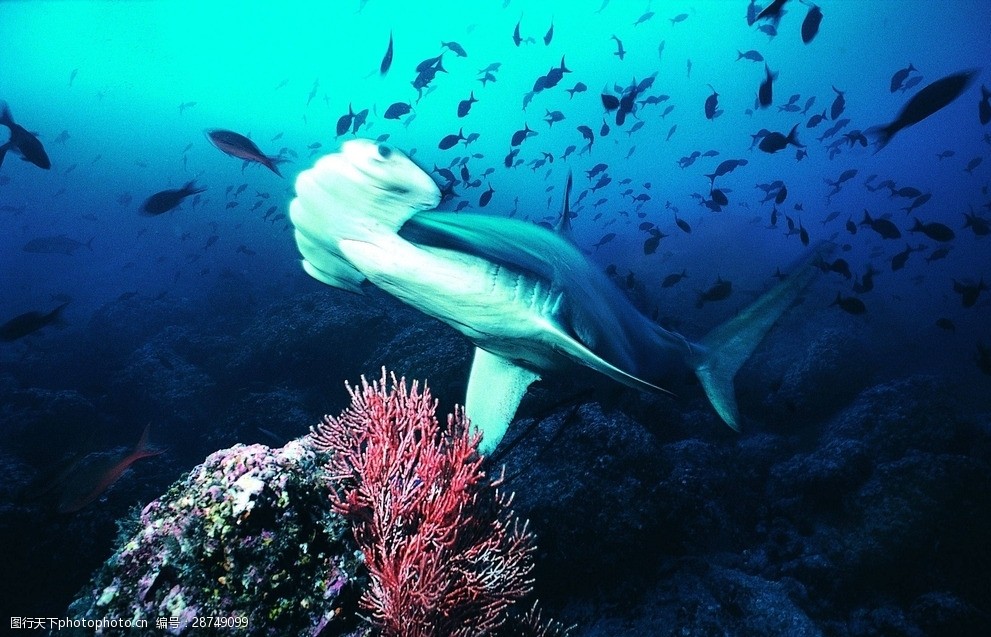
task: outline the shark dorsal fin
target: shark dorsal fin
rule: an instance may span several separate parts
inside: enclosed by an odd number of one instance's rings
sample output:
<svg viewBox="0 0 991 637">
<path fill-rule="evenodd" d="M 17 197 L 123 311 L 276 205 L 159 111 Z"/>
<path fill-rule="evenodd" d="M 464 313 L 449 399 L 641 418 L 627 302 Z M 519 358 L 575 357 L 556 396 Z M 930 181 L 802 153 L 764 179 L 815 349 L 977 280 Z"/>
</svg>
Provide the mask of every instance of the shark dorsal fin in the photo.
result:
<svg viewBox="0 0 991 637">
<path fill-rule="evenodd" d="M 561 216 L 556 227 L 556 232 L 560 235 L 570 240 L 573 235 L 571 222 L 572 214 L 570 210 L 570 197 L 573 180 L 571 171 L 569 170 L 565 191 Z"/>
</svg>

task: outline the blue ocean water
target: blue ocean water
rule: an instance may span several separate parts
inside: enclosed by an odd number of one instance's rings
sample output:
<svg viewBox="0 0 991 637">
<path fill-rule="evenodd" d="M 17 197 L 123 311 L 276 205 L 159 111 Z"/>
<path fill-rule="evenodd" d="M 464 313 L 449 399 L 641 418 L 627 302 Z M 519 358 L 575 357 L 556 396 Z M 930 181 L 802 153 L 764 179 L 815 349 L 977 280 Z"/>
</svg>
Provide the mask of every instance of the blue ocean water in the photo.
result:
<svg viewBox="0 0 991 637">
<path fill-rule="evenodd" d="M 981 2 L 821 2 L 822 24 L 810 43 L 802 43 L 802 25 L 811 7 L 797 0 L 786 2 L 774 36 L 748 23 L 748 1 L 644 2 L 590 0 L 415 3 L 369 0 L 362 2 L 0 2 L 0 94 L 15 122 L 40 139 L 52 163 L 46 171 L 8 151 L 0 170 L 0 324 L 29 311 L 47 312 L 68 300 L 58 323 L 0 345 L 0 375 L 5 393 L 30 387 L 78 391 L 90 398 L 110 444 L 133 445 L 144 423 L 120 423 L 149 416 L 130 394 L 115 394 L 113 383 L 92 383 L 117 373 L 102 356 L 65 368 L 58 352 L 126 334 L 139 347 L 145 318 L 152 337 L 166 328 L 156 316 L 165 313 L 186 330 L 249 319 L 319 288 L 302 270 L 287 212 L 295 175 L 352 137 L 383 140 L 403 150 L 425 169 L 449 168 L 458 179 L 441 209 L 476 211 L 556 224 L 569 172 L 574 178 L 571 205 L 576 242 L 648 316 L 695 339 L 741 310 L 823 240 L 834 246 L 826 261 L 845 260 L 850 272 L 824 271 L 780 328 L 807 336 L 804 325 L 825 325 L 855 335 L 877 380 L 919 373 L 941 377 L 960 402 L 986 411 L 990 404 L 991 293 L 982 289 L 966 308 L 960 289 L 991 284 L 991 237 L 978 232 L 990 217 L 991 127 L 978 119 L 983 86 L 991 86 L 991 5 Z M 919 91 L 948 75 L 973 71 L 973 77 L 960 96 L 880 147 L 872 127 L 889 124 Z M 217 127 L 247 135 L 267 155 L 279 157 L 281 175 L 218 152 L 203 132 Z M 211 436 L 195 418 L 236 400 L 212 383 L 210 389 L 181 395 L 183 435 Z M 139 207 L 152 194 L 192 182 L 207 191 L 160 216 L 142 215 Z M 604 106 L 603 95 L 619 97 L 650 78 L 623 124 Z M 756 147 L 760 129 L 787 134 L 795 126 L 798 143 L 771 154 Z M 697 300 L 719 279 L 733 281 L 730 297 L 697 307 Z M 417 65 L 439 55 L 442 68 L 426 86 L 416 89 Z M 375 370 L 340 369 L 313 382 L 338 392 L 342 380 Z M 901 237 L 887 240 L 863 223 L 866 214 L 893 222 Z M 912 230 L 916 221 L 945 224 L 955 236 L 945 241 Z M 249 347 L 239 324 L 217 348 L 231 355 Z M 775 75 L 770 106 L 756 104 L 766 64 Z M 368 109 L 364 121 L 337 135 L 340 117 Z M 412 112 L 396 120 L 383 117 L 393 103 L 408 103 Z M 725 175 L 708 178 L 724 160 L 747 160 Z M 475 140 L 440 149 L 443 137 L 460 133 Z M 538 79 L 566 67 L 558 82 L 537 90 Z M 391 36 L 395 52 L 388 73 L 379 72 Z M 862 301 L 864 311 L 836 304 L 837 294 Z M 873 290 L 860 291 L 868 269 L 875 271 Z M 706 100 L 716 93 L 716 117 L 706 117 Z M 911 65 L 913 70 L 894 89 L 893 75 Z M 683 272 L 687 278 L 662 288 L 664 277 Z M 462 118 L 457 107 L 471 96 L 477 99 Z M 56 248 L 25 250 L 36 238 Z M 728 202 L 715 207 L 713 186 Z M 44 452 L 24 453 L 37 465 Z M 515 146 L 515 132 L 533 130 Z M 757 50 L 763 63 L 740 55 Z M 210 446 L 200 440 L 191 458 Z"/>
</svg>

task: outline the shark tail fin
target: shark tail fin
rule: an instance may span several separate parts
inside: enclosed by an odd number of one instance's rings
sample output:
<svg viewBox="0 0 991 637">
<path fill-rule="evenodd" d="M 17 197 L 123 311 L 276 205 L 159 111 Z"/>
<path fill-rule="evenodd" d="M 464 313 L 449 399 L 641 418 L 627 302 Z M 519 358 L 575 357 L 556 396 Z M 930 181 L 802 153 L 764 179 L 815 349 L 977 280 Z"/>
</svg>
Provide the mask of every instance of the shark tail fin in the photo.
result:
<svg viewBox="0 0 991 637">
<path fill-rule="evenodd" d="M 733 381 L 737 372 L 750 356 L 773 325 L 792 304 L 815 277 L 818 271 L 812 264 L 820 257 L 823 250 L 816 248 L 792 273 L 732 319 L 712 330 L 701 342 L 701 351 L 690 361 L 712 406 L 726 424 L 739 432 L 739 416 Z"/>
</svg>

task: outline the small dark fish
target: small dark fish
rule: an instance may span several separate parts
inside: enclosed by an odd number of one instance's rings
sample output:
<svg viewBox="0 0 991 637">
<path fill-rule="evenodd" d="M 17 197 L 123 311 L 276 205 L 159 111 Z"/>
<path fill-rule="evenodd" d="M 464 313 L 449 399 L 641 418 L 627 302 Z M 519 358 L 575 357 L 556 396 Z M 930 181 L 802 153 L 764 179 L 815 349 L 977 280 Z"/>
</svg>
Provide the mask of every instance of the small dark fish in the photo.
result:
<svg viewBox="0 0 991 637">
<path fill-rule="evenodd" d="M 622 41 L 616 36 L 612 34 L 611 39 L 615 40 L 617 47 L 617 51 L 614 52 L 614 55 L 618 56 L 620 60 L 623 60 L 626 52 L 623 47 Z"/>
<path fill-rule="evenodd" d="M 955 280 L 953 282 L 953 291 L 961 295 L 962 305 L 965 308 L 973 307 L 976 303 L 982 291 L 990 289 L 984 282 L 982 278 L 978 284 L 968 284 L 959 282 Z"/>
<path fill-rule="evenodd" d="M 986 125 L 991 122 L 991 91 L 982 84 L 981 89 L 982 96 L 979 102 L 979 118 L 982 125 Z"/>
<path fill-rule="evenodd" d="M 574 87 L 570 89 L 565 89 L 569 94 L 569 99 L 572 98 L 575 93 L 579 93 L 587 91 L 587 87 L 583 82 L 578 82 Z"/>
<path fill-rule="evenodd" d="M 971 228 L 973 232 L 976 236 L 986 236 L 991 234 L 991 222 L 975 214 L 963 213 L 965 217 L 965 223 L 964 228 Z"/>
<path fill-rule="evenodd" d="M 882 218 L 872 219 L 867 210 L 865 208 L 864 213 L 864 218 L 860 225 L 869 227 L 880 235 L 885 239 L 896 239 L 901 237 L 901 233 L 895 225 L 891 221 Z"/>
<path fill-rule="evenodd" d="M 650 255 L 655 253 L 661 240 L 668 235 L 660 231 L 656 228 L 651 228 L 649 232 L 651 236 L 644 241 L 643 248 L 644 255 Z"/>
<path fill-rule="evenodd" d="M 674 25 L 684 21 L 690 16 L 686 13 L 682 13 L 677 15 L 673 18 L 670 19 L 671 24 Z M 645 20 L 641 17 L 637 24 Z M 649 13 L 650 16 L 653 16 L 653 13 Z"/>
<path fill-rule="evenodd" d="M 38 237 L 30 240 L 22 248 L 25 252 L 41 254 L 64 254 L 71 257 L 75 251 L 82 247 L 86 247 L 92 251 L 92 242 L 95 237 L 92 237 L 86 242 L 79 241 L 63 235 L 58 236 Z"/>
<path fill-rule="evenodd" d="M 900 89 L 910 73 L 917 70 L 911 63 L 905 68 L 901 69 L 895 73 L 893 75 L 890 82 L 890 92 L 893 93 Z"/>
<path fill-rule="evenodd" d="M 773 97 L 773 81 L 777 78 L 777 73 L 772 73 L 767 64 L 765 62 L 765 69 L 766 75 L 765 79 L 760 85 L 758 93 L 758 101 L 761 108 L 765 108 L 771 105 Z"/>
<path fill-rule="evenodd" d="M 458 142 L 466 140 L 463 134 L 463 129 L 461 129 L 458 134 L 451 134 L 447 135 L 439 142 L 438 147 L 441 150 L 447 150 L 455 146 Z"/>
<path fill-rule="evenodd" d="M 719 95 L 711 85 L 708 86 L 712 89 L 712 94 L 705 100 L 704 109 L 705 117 L 710 120 L 714 119 L 717 116 L 718 100 Z"/>
<path fill-rule="evenodd" d="M 732 291 L 732 281 L 724 280 L 717 276 L 717 281 L 707 290 L 699 293 L 695 307 L 701 309 L 706 302 L 710 302 L 724 300 L 730 296 Z"/>
<path fill-rule="evenodd" d="M 487 206 L 490 201 L 492 196 L 494 192 L 495 192 L 490 183 L 488 190 L 482 193 L 479 199 L 479 206 L 483 207 Z"/>
<path fill-rule="evenodd" d="M 843 112 L 845 108 L 845 97 L 844 99 L 845 92 L 837 89 L 833 85 L 832 89 L 836 94 L 830 110 L 830 118 L 835 121 Z"/>
<path fill-rule="evenodd" d="M 687 222 L 680 218 L 679 218 L 676 213 L 675 218 L 675 222 L 678 227 L 684 232 L 690 234 L 692 231 L 691 226 Z"/>
<path fill-rule="evenodd" d="M 847 261 L 841 258 L 837 258 L 827 266 L 829 271 L 838 273 L 848 280 L 852 278 L 852 274 Z"/>
<path fill-rule="evenodd" d="M 519 47 L 522 41 L 520 33 L 520 29 L 521 23 L 522 18 L 520 18 L 515 27 L 513 35 L 513 40 L 516 47 Z"/>
<path fill-rule="evenodd" d="M 976 345 L 977 349 L 977 353 L 975 357 L 975 362 L 980 370 L 985 374 L 991 376 L 991 347 L 987 347 L 979 342 Z"/>
<path fill-rule="evenodd" d="M 953 240 L 955 235 L 952 229 L 942 223 L 934 222 L 922 223 L 918 218 L 914 218 L 915 224 L 910 230 L 911 233 L 921 232 L 935 241 L 946 242 Z"/>
<path fill-rule="evenodd" d="M 383 116 L 386 119 L 396 120 L 409 113 L 413 109 L 409 103 L 401 102 L 396 102 L 389 106 Z"/>
<path fill-rule="evenodd" d="M 28 312 L 17 316 L 0 325 L 0 340 L 10 342 L 26 336 L 56 322 L 59 318 L 61 312 L 69 303 L 65 302 L 48 313 L 44 313 L 37 311 Z"/>
<path fill-rule="evenodd" d="M 393 60 L 393 33 L 390 31 L 389 43 L 380 65 L 380 75 L 386 75 L 390 68 Z"/>
<path fill-rule="evenodd" d="M 849 297 L 844 297 L 838 292 L 835 300 L 829 306 L 837 306 L 844 311 L 852 315 L 861 315 L 867 312 L 866 305 L 859 298 L 851 296 Z"/>
<path fill-rule="evenodd" d="M 511 146 L 519 146 L 522 142 L 525 139 L 532 133 L 537 134 L 533 130 L 528 128 L 528 124 L 525 123 L 525 128 L 517 131 L 513 135 L 511 141 Z"/>
<path fill-rule="evenodd" d="M 808 44 L 812 41 L 817 34 L 823 17 L 821 9 L 817 4 L 811 4 L 808 12 L 803 22 L 801 29 L 803 43 Z"/>
<path fill-rule="evenodd" d="M 906 248 L 892 257 L 891 266 L 892 271 L 898 271 L 904 267 L 911 253 L 919 250 L 922 248 L 913 248 L 906 244 Z"/>
<path fill-rule="evenodd" d="M 714 189 L 710 192 L 710 196 L 713 201 L 720 206 L 725 206 L 729 204 L 728 199 L 726 195 L 722 190 L 718 189 Z"/>
<path fill-rule="evenodd" d="M 737 60 L 744 59 L 750 60 L 756 62 L 761 62 L 765 60 L 761 53 L 755 50 L 749 50 L 745 52 L 738 51 L 738 56 Z"/>
<path fill-rule="evenodd" d="M 798 140 L 797 135 L 797 123 L 787 136 L 779 132 L 772 132 L 766 135 L 757 147 L 764 152 L 772 154 L 784 149 L 789 143 L 799 148 L 805 148 Z"/>
<path fill-rule="evenodd" d="M 204 132 L 213 145 L 226 154 L 243 160 L 247 162 L 253 162 L 261 164 L 269 169 L 277 175 L 282 177 L 276 165 L 287 160 L 276 157 L 267 156 L 248 138 L 232 131 L 217 129 L 211 129 Z"/>
<path fill-rule="evenodd" d="M 639 17 L 637 21 L 632 26 L 637 26 L 640 24 L 644 23 L 652 18 L 656 14 L 651 11 L 647 11 Z M 676 22 L 672 21 L 672 25 Z M 686 16 L 687 18 L 687 14 L 682 14 Z"/>
<path fill-rule="evenodd" d="M 852 217 L 848 219 L 845 225 L 846 229 L 851 235 L 855 235 L 857 232 L 857 225 L 853 222 Z"/>
<path fill-rule="evenodd" d="M 599 242 L 592 246 L 597 249 L 603 245 L 610 242 L 616 237 L 616 233 L 611 232 L 604 235 L 600 238 Z"/>
<path fill-rule="evenodd" d="M 964 169 L 965 172 L 972 174 L 974 169 L 982 163 L 984 157 L 976 156 L 970 160 L 967 165 Z"/>
<path fill-rule="evenodd" d="M 1 165 L 7 151 L 13 149 L 20 153 L 25 160 L 45 170 L 51 168 L 51 162 L 40 140 L 33 134 L 14 122 L 7 104 L 3 103 L 2 110 L 0 110 L 0 125 L 7 127 L 10 132 L 9 140 L 0 146 L 0 163 Z"/>
<path fill-rule="evenodd" d="M 350 130 L 355 114 L 351 104 L 349 104 L 349 112 L 338 119 L 336 126 L 336 132 L 337 138 L 345 134 Z"/>
<path fill-rule="evenodd" d="M 775 204 L 781 205 L 786 200 L 788 193 L 787 186 L 782 185 L 775 196 Z"/>
<path fill-rule="evenodd" d="M 589 127 L 584 125 L 581 125 L 576 128 L 588 142 L 588 147 L 590 148 L 594 140 L 594 133 Z"/>
<path fill-rule="evenodd" d="M 943 317 L 936 320 L 935 325 L 941 329 L 955 334 L 955 326 L 953 322 L 948 318 Z"/>
<path fill-rule="evenodd" d="M 921 121 L 953 102 L 968 87 L 976 73 L 975 71 L 964 71 L 947 76 L 930 84 L 914 95 L 902 109 L 894 121 L 875 130 L 879 136 L 878 142 L 879 150 L 885 146 L 897 132 Z"/>
<path fill-rule="evenodd" d="M 931 263 L 934 261 L 942 259 L 948 256 L 950 250 L 950 246 L 943 246 L 933 251 L 926 259 L 927 263 Z"/>
<path fill-rule="evenodd" d="M 169 211 L 179 206 L 186 197 L 199 193 L 205 192 L 206 188 L 197 188 L 194 181 L 190 181 L 180 189 L 176 189 L 164 190 L 154 194 L 145 201 L 141 209 L 144 214 L 149 215 L 158 215 Z"/>
<path fill-rule="evenodd" d="M 549 45 L 552 40 L 554 31 L 554 25 L 553 19 L 548 30 L 544 36 L 543 40 L 545 45 Z"/>
<path fill-rule="evenodd" d="M 520 150 L 519 148 L 514 148 L 507 155 L 504 160 L 504 164 L 507 168 L 512 167 L 517 156 Z"/>
<path fill-rule="evenodd" d="M 679 283 L 682 279 L 687 278 L 687 270 L 684 270 L 680 273 L 673 273 L 666 276 L 663 280 L 661 284 L 661 288 L 669 288 Z"/>
<path fill-rule="evenodd" d="M 467 57 L 467 52 L 458 42 L 454 41 L 446 42 L 442 41 L 441 46 L 453 52 L 456 56 L 464 58 Z"/>
<path fill-rule="evenodd" d="M 478 101 L 474 96 L 472 91 L 469 98 L 465 100 L 460 101 L 458 106 L 457 113 L 459 118 L 464 117 L 468 114 L 472 105 Z"/>
</svg>

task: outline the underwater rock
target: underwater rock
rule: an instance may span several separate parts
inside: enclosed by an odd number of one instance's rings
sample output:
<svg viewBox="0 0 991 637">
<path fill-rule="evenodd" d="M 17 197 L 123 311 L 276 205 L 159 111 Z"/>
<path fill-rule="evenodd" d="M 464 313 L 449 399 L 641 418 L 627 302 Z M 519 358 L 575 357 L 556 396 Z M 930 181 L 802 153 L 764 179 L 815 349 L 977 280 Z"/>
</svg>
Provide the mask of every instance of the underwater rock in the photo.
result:
<svg viewBox="0 0 991 637">
<path fill-rule="evenodd" d="M 381 341 L 369 355 L 361 369 L 379 369 L 384 366 L 394 369 L 402 369 L 407 377 L 429 379 L 430 392 L 446 402 L 441 411 L 451 411 L 455 403 L 463 404 L 466 384 L 470 371 L 474 348 L 469 341 L 441 322 L 420 316 L 400 328 L 394 335 Z"/>
<path fill-rule="evenodd" d="M 796 423 L 818 422 L 827 418 L 849 403 L 864 387 L 869 380 L 870 366 L 864 354 L 866 350 L 862 341 L 854 332 L 833 328 L 824 328 L 812 334 L 797 333 L 794 338 L 774 340 L 768 351 L 758 352 L 752 366 L 748 366 L 737 378 L 744 414 L 751 410 L 754 415 L 778 427 L 794 428 Z"/>
<path fill-rule="evenodd" d="M 576 581 L 596 582 L 596 588 L 608 582 L 626 581 L 651 570 L 657 553 L 666 549 L 655 539 L 660 531 L 664 509 L 657 486 L 664 476 L 656 460 L 660 448 L 643 428 L 620 412 L 605 413 L 597 402 L 563 407 L 538 424 L 540 428 L 506 458 L 507 487 L 516 491 L 514 505 L 521 516 L 530 519 L 542 553 L 538 568 L 540 584 L 551 587 L 571 588 Z M 519 434 L 518 423 L 510 431 L 504 444 Z"/>
<path fill-rule="evenodd" d="M 78 353 L 86 357 L 77 364 L 89 363 L 87 369 L 93 367 L 93 361 L 101 361 L 100 369 L 113 369 L 121 363 L 139 347 L 168 327 L 176 325 L 202 325 L 203 318 L 196 313 L 199 309 L 195 304 L 169 297 L 151 299 L 142 293 L 125 300 L 117 300 L 106 303 L 93 314 L 80 336 L 81 340 Z"/>
<path fill-rule="evenodd" d="M 216 384 L 212 377 L 190 362 L 172 347 L 173 338 L 163 335 L 139 346 L 128 359 L 126 366 L 112 381 L 112 394 L 137 414 L 159 413 L 168 415 L 170 420 L 188 424 L 194 424 L 206 421 L 209 410 L 214 404 L 214 388 Z"/>
<path fill-rule="evenodd" d="M 380 294 L 357 295 L 347 292 L 323 288 L 320 292 L 297 295 L 288 300 L 270 305 L 258 313 L 255 320 L 240 334 L 240 346 L 228 364 L 229 373 L 238 377 L 241 382 L 269 381 L 276 370 L 280 376 L 279 380 L 305 386 L 311 384 L 314 377 L 323 379 L 353 376 L 382 338 L 394 334 L 402 324 L 422 320 L 421 316 Z"/>
<path fill-rule="evenodd" d="M 213 635 L 229 631 L 247 635 L 298 636 L 310 635 L 355 637 L 365 634 L 355 613 L 363 581 L 348 524 L 330 508 L 329 496 L 330 481 L 317 454 L 298 440 L 278 449 L 240 445 L 214 453 L 133 518 L 121 524 L 116 550 L 68 609 L 70 617 L 80 619 L 115 617 L 148 619 L 150 631 L 160 616 L 169 622 L 161 634 L 192 635 L 204 633 L 204 626 L 194 626 L 195 618 L 224 618 L 235 623 L 223 630 L 205 630 Z"/>
<path fill-rule="evenodd" d="M 15 450 L 26 458 L 47 463 L 72 446 L 99 429 L 99 421 L 96 408 L 84 395 L 74 390 L 65 389 L 59 390 L 30 387 L 6 392 L 0 402 L 0 442 L 7 451 Z"/>
<path fill-rule="evenodd" d="M 862 392 L 852 404 L 826 426 L 826 435 L 860 440 L 871 448 L 872 455 L 880 460 L 902 457 L 907 451 L 914 449 L 937 453 L 941 452 L 968 453 L 969 440 L 974 434 L 973 427 L 961 419 L 959 408 L 951 397 L 950 387 L 936 377 L 917 375 L 872 387 Z"/>
</svg>

